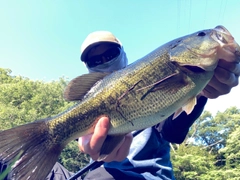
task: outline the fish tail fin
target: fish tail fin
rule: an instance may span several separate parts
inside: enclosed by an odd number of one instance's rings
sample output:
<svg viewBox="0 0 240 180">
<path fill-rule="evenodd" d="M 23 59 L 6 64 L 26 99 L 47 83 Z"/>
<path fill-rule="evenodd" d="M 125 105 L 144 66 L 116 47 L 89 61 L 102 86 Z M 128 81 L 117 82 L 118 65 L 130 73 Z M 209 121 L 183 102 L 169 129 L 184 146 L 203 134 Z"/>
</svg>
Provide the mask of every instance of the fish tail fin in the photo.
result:
<svg viewBox="0 0 240 180">
<path fill-rule="evenodd" d="M 0 132 L 0 161 L 9 165 L 13 164 L 10 169 L 8 176 L 9 179 L 20 180 L 24 179 L 28 180 L 45 179 L 49 173 L 56 162 L 63 148 L 63 146 L 59 144 L 53 144 L 51 134 L 49 134 L 48 127 L 44 120 L 38 121 L 6 130 Z M 16 157 L 18 158 L 16 161 Z"/>
</svg>

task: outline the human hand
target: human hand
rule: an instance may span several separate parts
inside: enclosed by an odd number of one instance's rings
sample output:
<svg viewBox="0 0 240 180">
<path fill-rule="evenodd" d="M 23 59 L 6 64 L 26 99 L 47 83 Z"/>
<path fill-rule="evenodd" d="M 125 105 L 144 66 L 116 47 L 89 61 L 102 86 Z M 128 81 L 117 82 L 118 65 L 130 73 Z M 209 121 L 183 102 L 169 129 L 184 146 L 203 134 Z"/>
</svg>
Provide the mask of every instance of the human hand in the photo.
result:
<svg viewBox="0 0 240 180">
<path fill-rule="evenodd" d="M 228 94 L 231 90 L 233 87 L 237 86 L 239 82 L 238 81 L 240 73 L 240 64 L 236 62 L 230 62 L 220 59 L 217 67 L 215 70 L 214 75 L 210 81 L 201 93 L 201 95 L 202 95 L 208 98 L 213 99 L 225 94 Z"/>
<path fill-rule="evenodd" d="M 97 160 L 99 158 L 99 154 L 104 141 L 106 139 L 109 128 L 109 118 L 107 117 L 104 117 L 100 118 L 95 127 L 94 132 L 93 134 L 87 135 L 79 138 L 78 143 L 78 144 L 80 151 L 89 154 L 93 160 Z M 124 139 L 115 147 L 115 148 L 103 161 L 107 162 L 116 161 L 121 161 L 125 159 L 129 152 L 130 147 L 133 137 L 131 133 L 125 135 Z"/>
</svg>

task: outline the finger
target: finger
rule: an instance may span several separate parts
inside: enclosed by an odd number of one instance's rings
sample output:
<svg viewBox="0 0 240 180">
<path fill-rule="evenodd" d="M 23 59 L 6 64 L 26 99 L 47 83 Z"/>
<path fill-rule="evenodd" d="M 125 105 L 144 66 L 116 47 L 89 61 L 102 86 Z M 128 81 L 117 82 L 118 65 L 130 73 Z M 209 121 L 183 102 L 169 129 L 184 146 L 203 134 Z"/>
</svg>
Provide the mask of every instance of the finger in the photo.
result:
<svg viewBox="0 0 240 180">
<path fill-rule="evenodd" d="M 238 77 L 240 77 L 235 74 L 229 71 L 224 68 L 220 67 L 217 67 L 215 70 L 215 75 L 214 73 L 215 81 L 218 81 L 223 84 L 227 85 L 231 87 L 237 86 L 238 84 Z"/>
<path fill-rule="evenodd" d="M 128 156 L 130 148 L 133 138 L 132 134 L 130 134 L 132 133 L 128 134 L 125 136 L 125 140 L 121 147 L 119 149 L 117 153 L 117 159 L 116 157 L 115 161 L 121 161 L 123 160 Z"/>
<path fill-rule="evenodd" d="M 104 160 L 104 162 L 109 162 L 114 161 L 117 157 L 116 158 L 117 154 L 117 153 L 120 147 L 124 144 L 125 138 L 124 136 L 124 138 L 114 149 L 110 154 L 108 154 Z"/>
<path fill-rule="evenodd" d="M 207 85 L 204 89 L 203 91 L 202 89 L 201 95 L 202 95 L 210 99 L 213 99 L 218 97 L 219 96 L 217 91 L 213 88 L 211 86 Z"/>
<path fill-rule="evenodd" d="M 210 81 L 201 94 L 203 94 L 205 97 L 213 99 L 213 98 L 217 98 L 218 96 L 226 94 L 230 92 L 232 87 L 237 86 L 239 82 L 240 68 L 240 67 L 239 63 L 233 62 L 228 62 L 224 60 L 220 59 L 217 67 L 215 70 L 213 78 Z"/>
<path fill-rule="evenodd" d="M 202 95 L 210 99 L 214 99 L 220 96 L 221 95 L 226 94 L 221 92 L 220 94 L 219 90 L 216 89 L 212 86 L 208 84 L 201 93 L 201 95 Z"/>
<path fill-rule="evenodd" d="M 125 159 L 129 153 L 129 151 L 133 138 L 132 134 L 130 133 L 128 134 L 124 137 L 124 138 L 121 143 L 118 144 L 111 154 L 110 154 L 103 160 L 106 162 L 117 161 L 121 161 Z"/>
<path fill-rule="evenodd" d="M 240 74 L 240 64 L 236 62 L 228 62 L 224 60 L 220 59 L 218 65 L 218 66 L 223 68 L 226 69 L 226 70 L 231 72 L 237 75 L 238 77 Z"/>
<path fill-rule="evenodd" d="M 89 143 L 91 139 L 93 134 L 88 134 L 90 135 L 84 135 L 86 136 L 79 137 L 78 142 L 78 146 L 80 151 L 83 152 L 84 152 L 84 146 L 85 146 Z"/>
<path fill-rule="evenodd" d="M 98 157 L 99 153 L 103 143 L 105 140 L 108 132 L 109 126 L 109 118 L 105 117 L 103 117 L 99 119 L 98 123 L 97 123 L 91 138 L 89 142 L 87 143 L 82 143 L 83 151 L 88 154 L 93 158 Z"/>
<path fill-rule="evenodd" d="M 228 71 L 236 75 L 236 76 L 240 76 L 240 64 L 236 62 L 228 62 L 224 60 L 220 59 L 218 63 L 218 67 L 220 67 L 226 70 L 227 71 Z"/>
</svg>

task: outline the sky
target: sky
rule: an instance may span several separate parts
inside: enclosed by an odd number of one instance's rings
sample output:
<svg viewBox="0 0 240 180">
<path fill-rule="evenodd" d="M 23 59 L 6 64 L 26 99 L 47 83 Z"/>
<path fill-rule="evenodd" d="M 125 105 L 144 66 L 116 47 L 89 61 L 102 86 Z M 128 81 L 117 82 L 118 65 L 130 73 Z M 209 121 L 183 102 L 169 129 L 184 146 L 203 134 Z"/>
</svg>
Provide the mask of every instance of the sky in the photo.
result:
<svg viewBox="0 0 240 180">
<path fill-rule="evenodd" d="M 33 80 L 52 81 L 64 77 L 70 80 L 79 75 L 87 73 L 85 66 L 80 60 L 80 48 L 81 44 L 87 35 L 92 32 L 98 30 L 107 30 L 112 32 L 120 39 L 127 54 L 130 63 L 142 57 L 161 45 L 181 36 L 193 33 L 200 30 L 213 28 L 219 25 L 223 25 L 229 30 L 239 44 L 240 42 L 240 26 L 239 21 L 240 13 L 239 9 L 240 5 L 240 0 L 173 0 L 169 1 L 165 0 L 118 0 L 113 1 L 109 0 L 73 0 L 69 1 L 63 0 L 43 0 L 39 1 L 25 0 L 1 0 L 0 5 L 0 68 L 7 68 L 12 70 L 12 75 L 20 75 Z M 240 109 L 240 102 L 237 97 L 240 89 L 240 85 L 233 89 L 230 94 L 209 101 L 205 109 L 215 114 L 218 111 L 223 111 L 232 106 L 236 106 Z"/>
</svg>

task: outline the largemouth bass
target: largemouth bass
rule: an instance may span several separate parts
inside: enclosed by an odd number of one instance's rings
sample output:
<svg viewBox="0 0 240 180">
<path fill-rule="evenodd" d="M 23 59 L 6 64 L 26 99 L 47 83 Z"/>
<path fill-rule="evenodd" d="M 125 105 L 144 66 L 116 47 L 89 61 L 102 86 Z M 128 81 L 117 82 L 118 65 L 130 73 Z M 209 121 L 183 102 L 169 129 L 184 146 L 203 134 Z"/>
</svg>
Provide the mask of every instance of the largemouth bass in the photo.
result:
<svg viewBox="0 0 240 180">
<path fill-rule="evenodd" d="M 228 61 L 240 61 L 240 48 L 230 33 L 222 26 L 218 26 L 213 29 L 204 30 L 173 40 L 161 46 L 144 57 L 131 64 L 124 69 L 109 74 L 105 73 L 93 73 L 80 76 L 72 80 L 65 89 L 64 95 L 65 99 L 70 101 L 81 100 L 72 107 L 66 111 L 56 116 L 46 119 L 40 120 L 24 125 L 0 132 L 0 160 L 7 163 L 11 163 L 16 156 L 20 156 L 19 160 L 15 162 L 11 169 L 10 179 L 28 180 L 44 179 L 48 174 L 57 160 L 63 148 L 71 141 L 79 137 L 92 133 L 99 118 L 107 115 L 110 119 L 110 127 L 107 138 L 102 147 L 101 152 L 102 158 L 111 152 L 117 144 L 121 141 L 125 134 L 135 130 L 138 130 L 153 126 L 164 120 L 171 115 L 175 113 L 175 117 L 184 110 L 188 115 L 192 111 L 196 102 L 196 97 L 202 90 L 213 76 L 216 67 L 219 59 L 224 59 Z"/>
</svg>

